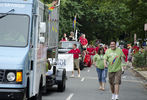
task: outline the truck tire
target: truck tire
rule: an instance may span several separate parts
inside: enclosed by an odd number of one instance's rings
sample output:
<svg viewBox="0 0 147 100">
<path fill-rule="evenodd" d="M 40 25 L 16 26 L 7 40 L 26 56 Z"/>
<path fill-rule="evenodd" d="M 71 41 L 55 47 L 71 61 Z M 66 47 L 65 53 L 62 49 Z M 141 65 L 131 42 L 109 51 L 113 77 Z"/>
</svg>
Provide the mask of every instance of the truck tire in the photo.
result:
<svg viewBox="0 0 147 100">
<path fill-rule="evenodd" d="M 24 95 L 23 97 L 22 100 L 31 100 L 29 99 L 29 81 L 27 82 L 27 86 L 25 90 Z M 28 79 L 29 80 L 29 79 Z"/>
<path fill-rule="evenodd" d="M 60 82 L 58 82 L 58 91 L 60 92 L 64 92 L 66 88 L 66 71 L 64 69 L 62 77 L 62 81 Z"/>
<path fill-rule="evenodd" d="M 39 92 L 36 96 L 35 96 L 30 100 L 42 100 L 42 85 L 40 80 Z"/>
<path fill-rule="evenodd" d="M 22 99 L 23 100 L 29 100 L 27 97 L 27 91 L 25 91 L 24 96 Z"/>
</svg>

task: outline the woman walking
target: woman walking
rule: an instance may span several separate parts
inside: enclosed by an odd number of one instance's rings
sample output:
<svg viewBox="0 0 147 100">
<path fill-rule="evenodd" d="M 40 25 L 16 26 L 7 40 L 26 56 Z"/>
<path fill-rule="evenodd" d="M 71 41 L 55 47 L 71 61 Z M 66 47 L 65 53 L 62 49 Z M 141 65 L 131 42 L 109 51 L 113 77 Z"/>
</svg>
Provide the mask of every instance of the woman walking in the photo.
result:
<svg viewBox="0 0 147 100">
<path fill-rule="evenodd" d="M 104 91 L 105 90 L 105 86 L 107 73 L 107 69 L 104 68 L 104 48 L 101 47 L 101 49 L 100 47 L 96 55 L 94 56 L 93 61 L 94 65 L 95 65 L 98 76 L 99 83 L 100 87 L 99 89 Z"/>
</svg>

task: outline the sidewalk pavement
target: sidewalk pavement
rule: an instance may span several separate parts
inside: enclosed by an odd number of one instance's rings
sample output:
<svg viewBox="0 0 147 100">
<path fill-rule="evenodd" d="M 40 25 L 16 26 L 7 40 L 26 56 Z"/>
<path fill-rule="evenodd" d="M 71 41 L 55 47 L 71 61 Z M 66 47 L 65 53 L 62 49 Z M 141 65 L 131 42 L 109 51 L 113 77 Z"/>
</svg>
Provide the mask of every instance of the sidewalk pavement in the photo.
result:
<svg viewBox="0 0 147 100">
<path fill-rule="evenodd" d="M 147 80 L 147 71 L 136 71 L 146 80 Z"/>
<path fill-rule="evenodd" d="M 144 84 L 147 89 L 147 71 L 141 71 L 131 66 L 133 64 L 128 64 L 128 65 L 134 73 L 134 74 L 144 80 L 146 82 Z"/>
</svg>

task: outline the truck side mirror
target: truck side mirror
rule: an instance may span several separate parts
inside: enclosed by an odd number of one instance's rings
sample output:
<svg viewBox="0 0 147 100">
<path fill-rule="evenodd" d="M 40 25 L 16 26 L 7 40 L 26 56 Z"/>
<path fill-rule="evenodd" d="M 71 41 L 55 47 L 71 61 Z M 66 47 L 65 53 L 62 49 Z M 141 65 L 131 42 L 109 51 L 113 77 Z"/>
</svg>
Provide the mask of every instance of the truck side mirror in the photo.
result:
<svg viewBox="0 0 147 100">
<path fill-rule="evenodd" d="M 40 33 L 46 33 L 46 23 L 44 22 L 40 22 Z"/>
<path fill-rule="evenodd" d="M 39 37 L 39 42 L 43 44 L 44 42 L 45 44 L 45 37 L 41 37 L 43 36 Z"/>
</svg>

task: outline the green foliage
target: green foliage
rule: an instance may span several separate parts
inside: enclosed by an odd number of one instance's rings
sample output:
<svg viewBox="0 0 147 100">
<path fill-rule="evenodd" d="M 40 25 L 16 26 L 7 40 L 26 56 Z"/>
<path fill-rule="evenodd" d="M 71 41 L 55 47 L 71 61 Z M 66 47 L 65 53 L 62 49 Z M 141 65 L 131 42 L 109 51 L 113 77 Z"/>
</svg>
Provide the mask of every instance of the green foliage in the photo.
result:
<svg viewBox="0 0 147 100">
<path fill-rule="evenodd" d="M 61 33 L 60 36 L 60 38 L 62 34 L 63 36 L 63 33 L 68 33 L 68 36 L 70 31 L 74 31 L 73 28 L 73 24 L 74 16 L 77 15 L 77 18 L 80 19 L 81 17 L 82 14 L 83 16 L 83 12 L 81 11 L 82 9 L 82 7 L 78 2 L 69 0 L 61 0 L 60 15 L 60 28 L 59 32 Z M 77 20 L 77 28 L 82 24 L 78 23 L 78 21 Z"/>
<path fill-rule="evenodd" d="M 60 19 L 60 37 L 64 32 L 68 33 L 73 30 L 73 26 L 72 28 L 74 16 L 77 14 L 77 29 L 81 32 L 86 34 L 90 42 L 90 40 L 101 39 L 104 43 L 108 43 L 111 39 L 123 39 L 129 42 L 133 42 L 133 34 L 136 33 L 139 38 L 145 38 L 144 25 L 147 21 L 147 15 L 146 11 L 147 7 L 147 1 L 145 0 L 61 0 Z"/>
<path fill-rule="evenodd" d="M 140 54 L 140 53 L 135 54 L 134 57 L 133 65 L 136 67 L 147 67 L 147 51 L 145 51 L 145 52 Z"/>
</svg>

